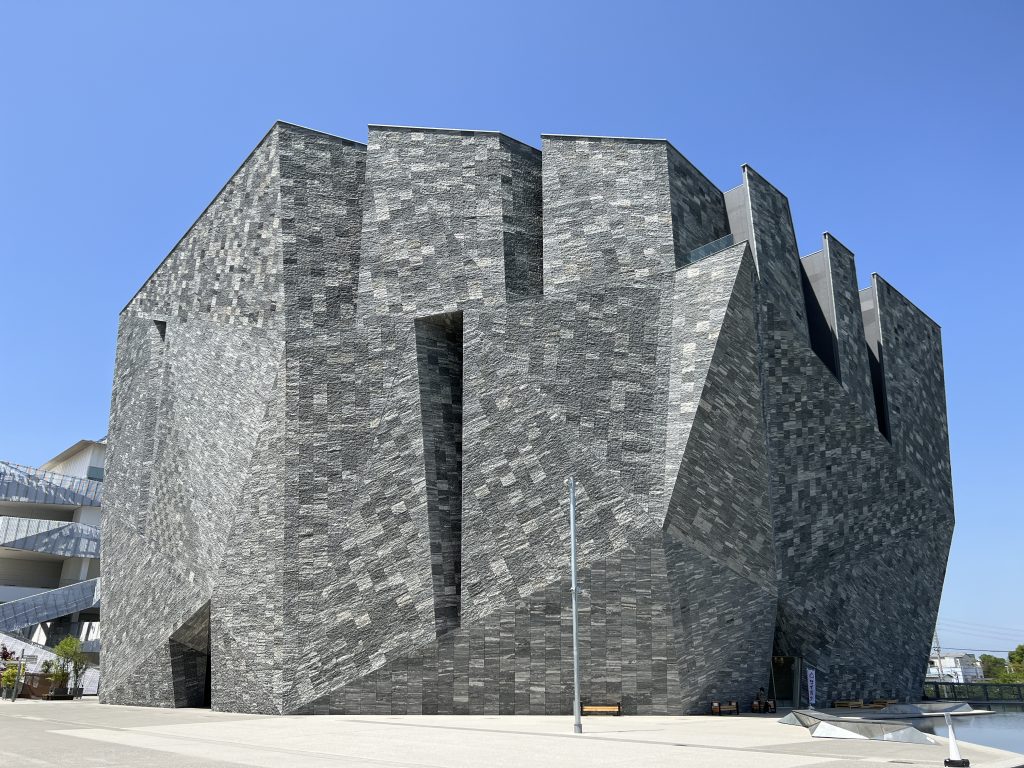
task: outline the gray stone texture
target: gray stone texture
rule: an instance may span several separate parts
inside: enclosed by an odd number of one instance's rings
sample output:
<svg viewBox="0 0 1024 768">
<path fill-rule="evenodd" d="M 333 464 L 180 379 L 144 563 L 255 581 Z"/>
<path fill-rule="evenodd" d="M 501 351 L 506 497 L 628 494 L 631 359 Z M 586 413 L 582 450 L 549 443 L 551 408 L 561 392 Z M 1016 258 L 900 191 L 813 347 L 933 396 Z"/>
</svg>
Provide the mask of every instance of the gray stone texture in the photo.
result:
<svg viewBox="0 0 1024 768">
<path fill-rule="evenodd" d="M 743 184 L 746 208 L 746 219 L 750 221 L 751 243 L 758 270 L 763 301 L 770 317 L 782 317 L 791 325 L 802 343 L 808 341 L 808 328 L 806 308 L 803 296 L 800 262 L 788 199 L 748 165 L 743 165 Z"/>
<path fill-rule="evenodd" d="M 852 399 L 857 402 L 863 413 L 874 413 L 874 403 L 864 326 L 858 292 L 858 283 L 854 255 L 830 233 L 823 235 L 824 251 L 829 267 L 835 315 L 835 332 L 839 359 L 841 363 L 839 379 Z"/>
<path fill-rule="evenodd" d="M 420 317 L 472 306 L 495 306 L 521 297 L 540 295 L 543 277 L 540 255 L 540 152 L 496 132 L 432 130 L 371 126 L 368 143 L 366 191 L 358 288 L 360 311 L 382 315 L 396 314 Z"/>
<path fill-rule="evenodd" d="M 686 263 L 689 251 L 730 233 L 723 194 L 668 142 L 660 140 L 545 135 L 543 173 L 544 222 L 543 261 L 546 294 L 574 292 L 581 286 L 592 290 L 615 284 L 648 286 L 652 277 L 669 273 Z"/>
<path fill-rule="evenodd" d="M 745 166 L 743 186 L 724 195 L 665 141 L 544 136 L 544 154 L 499 133 L 371 126 L 367 146 L 278 122 L 121 314 L 104 507 L 104 701 L 163 706 L 211 704 L 215 709 L 273 713 L 567 713 L 573 703 L 566 476 L 578 481 L 582 698 L 640 714 L 703 712 L 713 698 L 749 699 L 768 682 L 772 653 L 801 656 L 818 667 L 821 687 L 835 695 L 918 695 L 953 523 L 940 348 L 936 327 L 882 280 L 858 300 L 852 255 L 829 237 L 811 272 L 802 271 L 785 197 Z M 830 369 L 812 347 L 808 327 L 817 317 L 835 338 Z M 730 234 L 739 242 L 694 262 L 692 250 Z M 891 436 L 879 433 L 875 392 L 893 412 Z"/>
</svg>

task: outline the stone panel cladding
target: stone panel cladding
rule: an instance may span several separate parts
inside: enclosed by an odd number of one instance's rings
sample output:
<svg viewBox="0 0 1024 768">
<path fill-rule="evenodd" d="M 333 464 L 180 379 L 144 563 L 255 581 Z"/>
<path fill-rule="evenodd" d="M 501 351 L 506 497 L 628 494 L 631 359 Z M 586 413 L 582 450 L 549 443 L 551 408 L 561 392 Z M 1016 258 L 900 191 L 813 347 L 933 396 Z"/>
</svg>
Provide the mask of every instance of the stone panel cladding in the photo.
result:
<svg viewBox="0 0 1024 768">
<path fill-rule="evenodd" d="M 746 166 L 743 186 L 726 197 L 665 141 L 546 136 L 542 153 L 499 133 L 371 126 L 367 146 L 279 122 L 120 315 L 104 505 L 104 701 L 174 707 L 210 700 L 214 709 L 266 713 L 423 713 L 566 714 L 572 702 L 566 476 L 577 480 L 583 699 L 643 715 L 702 713 L 713 699 L 747 700 L 769 683 L 772 655 L 799 655 L 819 669 L 820 696 L 917 696 L 939 597 L 953 521 L 938 327 L 877 278 L 861 324 L 852 255 L 826 235 L 830 290 L 804 299 L 788 201 Z M 810 349 L 807 305 L 833 321 L 838 376 Z M 692 250 L 731 233 L 743 240 L 690 264 Z M 893 423 L 881 435 L 873 401 L 877 392 Z"/>
<path fill-rule="evenodd" d="M 921 478 L 943 501 L 947 514 L 947 524 L 952 525 L 952 488 L 940 327 L 881 277 L 873 274 L 872 279 L 877 300 L 881 329 L 882 367 L 884 375 L 892 442 L 903 464 Z"/>
<path fill-rule="evenodd" d="M 314 695 L 323 673 L 322 658 L 340 645 L 336 634 L 344 611 L 335 610 L 335 625 L 324 624 L 325 595 L 339 583 L 337 551 L 342 548 L 335 530 L 341 510 L 340 500 L 353 492 L 345 485 L 347 452 L 341 446 L 355 436 L 346 421 L 352 401 L 352 379 L 359 374 L 350 338 L 356 318 L 357 278 L 361 264 L 362 221 L 368 146 L 311 131 L 282 131 L 281 178 L 282 260 L 285 272 L 285 359 L 277 385 L 283 389 L 283 412 L 266 423 L 272 441 L 282 429 L 284 441 L 268 443 L 270 453 L 284 451 L 278 512 L 273 512 L 264 547 L 279 546 L 279 572 L 274 577 L 281 609 L 270 625 L 276 634 L 275 652 L 290 662 L 276 662 L 282 688 L 272 701 L 277 711 L 287 711 L 297 702 Z M 253 493 L 264 492 L 263 481 L 254 477 Z M 257 508 L 262 501 L 258 494 L 246 504 Z M 271 466 L 280 465 L 282 458 L 265 456 Z M 240 653 L 246 644 L 246 635 L 239 635 Z M 347 616 L 349 632 L 354 618 Z"/>
<path fill-rule="evenodd" d="M 691 250 L 727 235 L 729 230 L 723 194 L 681 154 L 665 140 L 545 135 L 543 173 L 544 195 L 544 264 L 546 295 L 614 284 L 642 286 L 658 275 L 671 274 L 676 267 L 684 265 Z"/>
<path fill-rule="evenodd" d="M 779 571 L 779 609 L 774 653 L 801 657 L 818 669 L 820 699 L 915 696 L 921 682 L 941 591 L 934 586 L 942 583 L 952 526 L 943 502 L 879 432 L 872 413 L 866 415 L 813 353 L 795 343 L 787 324 L 780 322 L 769 330 L 767 355 L 769 462 L 772 469 L 772 506 Z M 874 664 L 861 664 L 870 647 L 886 648 Z"/>
<path fill-rule="evenodd" d="M 103 539 L 111 554 L 104 562 L 104 583 L 112 598 L 104 603 L 103 698 L 116 703 L 171 705 L 175 702 L 169 638 L 209 600 L 218 581 L 217 570 L 235 519 L 235 511 L 266 408 L 265 404 L 284 354 L 280 309 L 284 298 L 279 237 L 279 126 L 275 125 L 123 311 L 119 327 L 111 422 L 105 490 L 112 514 L 104 514 Z"/>
<path fill-rule="evenodd" d="M 367 176 L 372 179 L 366 193 L 359 281 L 360 308 L 367 313 L 423 316 L 453 311 L 472 305 L 494 306 L 516 298 L 540 294 L 543 278 L 540 255 L 539 151 L 496 132 L 421 129 L 381 126 L 370 126 Z"/>
<path fill-rule="evenodd" d="M 863 320 L 858 293 L 858 285 L 854 254 L 829 232 L 823 235 L 823 248 L 830 270 L 833 305 L 835 309 L 835 330 L 839 360 L 840 380 L 844 388 L 858 405 L 863 414 L 874 414 L 874 401 Z"/>
<path fill-rule="evenodd" d="M 729 224 L 723 193 L 671 144 L 666 142 L 676 261 L 677 268 L 690 263 L 690 254 L 694 249 L 719 239 L 730 233 Z"/>
<path fill-rule="evenodd" d="M 790 324 L 802 343 L 809 343 L 807 314 L 803 296 L 800 262 L 788 199 L 754 170 L 751 166 L 743 165 L 743 183 L 745 202 L 752 235 L 751 245 L 758 269 L 762 299 L 770 315 L 785 318 Z"/>
</svg>

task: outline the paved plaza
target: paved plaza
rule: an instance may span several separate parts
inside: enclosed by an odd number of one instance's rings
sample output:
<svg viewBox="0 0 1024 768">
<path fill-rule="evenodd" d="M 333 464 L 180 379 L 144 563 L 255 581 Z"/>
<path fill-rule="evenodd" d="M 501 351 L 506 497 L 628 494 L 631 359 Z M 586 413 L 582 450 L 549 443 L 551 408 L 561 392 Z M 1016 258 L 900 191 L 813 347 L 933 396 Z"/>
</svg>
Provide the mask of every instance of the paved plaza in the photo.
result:
<svg viewBox="0 0 1024 768">
<path fill-rule="evenodd" d="M 602 768 L 612 766 L 731 768 L 735 766 L 824 768 L 888 766 L 941 766 L 947 747 L 864 741 L 813 739 L 804 728 L 779 724 L 774 717 L 634 717 L 585 719 L 583 736 L 573 736 L 571 718 L 559 716 L 264 716 L 223 713 L 200 709 L 163 709 L 102 705 L 88 699 L 80 702 L 0 701 L 0 766 L 104 766 L 160 768 L 201 768 L 240 765 L 271 768 L 349 766 L 385 768 L 547 766 Z M 974 768 L 1016 768 L 1024 765 L 1024 756 L 973 745 L 960 745 Z"/>
</svg>

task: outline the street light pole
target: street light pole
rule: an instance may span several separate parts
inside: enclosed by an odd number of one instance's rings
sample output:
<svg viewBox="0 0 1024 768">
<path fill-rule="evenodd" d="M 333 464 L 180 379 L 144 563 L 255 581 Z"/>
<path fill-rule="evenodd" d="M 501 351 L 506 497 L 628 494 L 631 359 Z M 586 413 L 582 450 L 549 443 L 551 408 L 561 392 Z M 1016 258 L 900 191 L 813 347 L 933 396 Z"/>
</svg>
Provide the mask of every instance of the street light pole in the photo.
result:
<svg viewBox="0 0 1024 768">
<path fill-rule="evenodd" d="M 569 491 L 570 523 L 570 551 L 571 587 L 573 646 L 574 696 L 574 733 L 582 734 L 580 696 L 580 684 L 578 622 L 576 563 L 576 525 L 575 521 L 576 513 L 575 486 L 574 478 L 570 476 L 568 481 Z"/>
</svg>

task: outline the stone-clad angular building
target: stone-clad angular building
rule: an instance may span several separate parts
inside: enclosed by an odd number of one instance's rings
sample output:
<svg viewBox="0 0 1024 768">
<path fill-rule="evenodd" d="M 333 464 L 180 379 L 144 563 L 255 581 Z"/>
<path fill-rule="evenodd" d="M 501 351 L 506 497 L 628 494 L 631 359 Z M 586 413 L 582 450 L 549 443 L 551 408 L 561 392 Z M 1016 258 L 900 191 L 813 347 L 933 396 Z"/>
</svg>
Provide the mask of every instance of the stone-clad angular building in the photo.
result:
<svg viewBox="0 0 1024 768">
<path fill-rule="evenodd" d="M 495 132 L 371 126 L 367 145 L 278 122 L 121 313 L 106 476 L 103 697 L 106 702 L 274 713 L 568 713 L 573 702 L 566 477 L 578 482 L 583 699 L 640 714 L 704 712 L 712 699 L 750 700 L 762 685 L 783 701 L 798 699 L 803 668 L 815 668 L 818 698 L 917 697 L 921 688 L 954 522 L 939 327 L 879 276 L 860 292 L 852 253 L 828 233 L 819 252 L 799 258 L 787 198 L 746 165 L 740 186 L 723 193 L 666 141 L 544 135 L 542 152 Z"/>
</svg>

